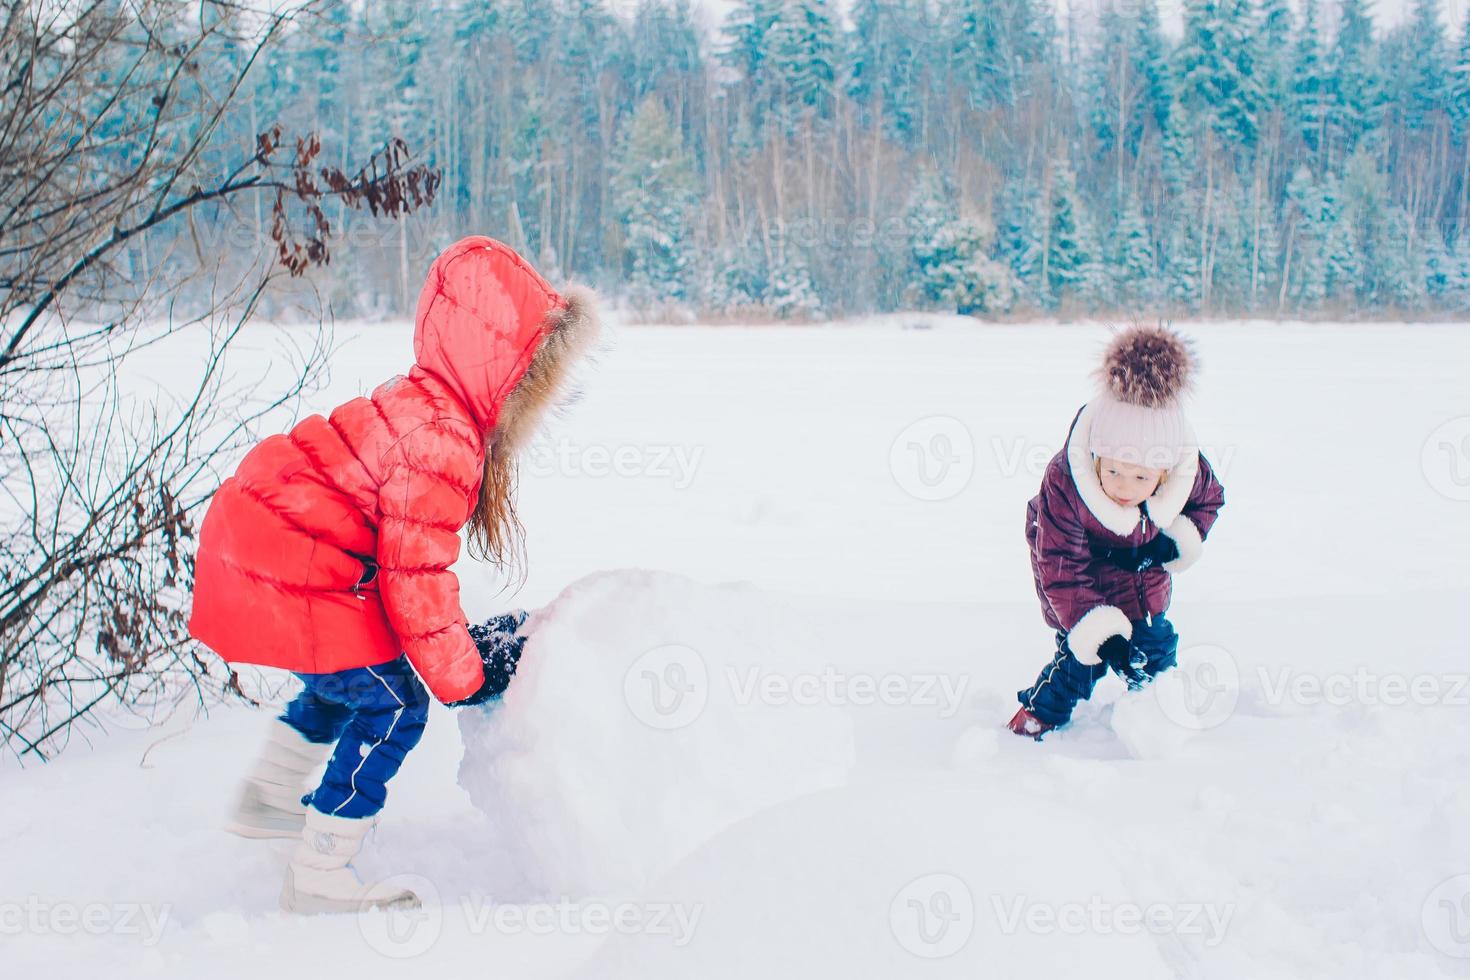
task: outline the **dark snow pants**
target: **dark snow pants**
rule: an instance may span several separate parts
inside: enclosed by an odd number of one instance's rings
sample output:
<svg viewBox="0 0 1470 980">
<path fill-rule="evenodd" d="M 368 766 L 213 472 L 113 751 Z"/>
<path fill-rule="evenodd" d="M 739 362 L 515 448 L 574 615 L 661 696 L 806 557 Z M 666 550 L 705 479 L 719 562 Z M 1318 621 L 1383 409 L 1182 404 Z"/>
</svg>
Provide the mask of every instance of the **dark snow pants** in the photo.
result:
<svg viewBox="0 0 1470 980">
<path fill-rule="evenodd" d="M 1070 720 L 1073 710 L 1080 701 L 1089 698 L 1096 684 L 1109 669 L 1105 664 L 1085 665 L 1077 660 L 1066 644 L 1067 634 L 1059 630 L 1056 635 L 1056 652 L 1051 661 L 1041 672 L 1034 685 L 1017 693 L 1019 702 L 1039 720 L 1050 725 L 1061 725 Z M 1160 614 L 1149 620 L 1133 620 L 1131 644 L 1148 657 L 1143 673 L 1150 678 L 1176 665 L 1179 638 L 1171 623 Z"/>
<path fill-rule="evenodd" d="M 327 814 L 355 818 L 370 817 L 382 809 L 387 795 L 386 784 L 398 771 L 407 753 L 420 741 L 427 721 L 430 696 L 404 656 L 387 663 L 326 674 L 296 673 L 306 686 L 280 717 L 313 743 L 337 743 L 318 788 L 301 799 L 303 803 Z"/>
</svg>

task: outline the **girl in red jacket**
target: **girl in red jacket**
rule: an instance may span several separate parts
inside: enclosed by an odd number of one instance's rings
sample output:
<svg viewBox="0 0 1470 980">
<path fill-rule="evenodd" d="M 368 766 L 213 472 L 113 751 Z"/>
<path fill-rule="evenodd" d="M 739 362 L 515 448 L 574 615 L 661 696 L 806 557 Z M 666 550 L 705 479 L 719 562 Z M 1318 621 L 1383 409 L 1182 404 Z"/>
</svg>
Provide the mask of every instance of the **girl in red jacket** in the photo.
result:
<svg viewBox="0 0 1470 980">
<path fill-rule="evenodd" d="M 1008 724 L 1012 732 L 1036 738 L 1068 721 L 1078 701 L 1089 697 L 1097 681 L 1111 668 L 1135 689 L 1175 663 L 1179 638 L 1164 614 L 1171 600 L 1172 576 L 1196 562 L 1223 501 L 1223 489 L 1199 449 L 1180 402 L 1192 382 L 1193 358 L 1183 338 L 1164 327 L 1136 327 L 1119 333 L 1109 345 L 1101 371 L 1102 391 L 1076 415 L 1064 449 L 1048 465 L 1039 493 L 1029 502 L 1026 531 L 1035 583 L 1045 620 L 1056 633 L 1056 652 L 1033 686 L 1018 693 L 1022 707 Z"/>
<path fill-rule="evenodd" d="M 417 905 L 417 896 L 400 889 L 364 886 L 349 866 L 386 798 L 386 785 L 423 733 L 430 695 L 451 706 L 476 704 L 499 694 L 515 664 L 503 654 L 524 615 L 493 624 L 472 640 L 452 570 L 465 528 L 473 551 L 501 565 L 515 559 L 520 531 L 512 500 L 516 456 L 564 384 L 569 366 L 590 346 L 598 327 L 590 293 L 575 288 L 560 295 L 513 250 L 487 237 L 470 237 L 455 244 L 434 261 L 417 305 L 413 367 L 373 391 L 257 444 L 214 495 L 200 530 L 190 633 L 227 660 L 295 671 L 306 687 L 274 723 L 262 755 L 245 783 L 230 829 L 245 836 L 299 838 L 281 896 L 283 908 L 298 911 L 344 911 L 371 905 Z M 327 770 L 314 790 L 307 785 L 308 775 L 324 760 Z"/>
</svg>

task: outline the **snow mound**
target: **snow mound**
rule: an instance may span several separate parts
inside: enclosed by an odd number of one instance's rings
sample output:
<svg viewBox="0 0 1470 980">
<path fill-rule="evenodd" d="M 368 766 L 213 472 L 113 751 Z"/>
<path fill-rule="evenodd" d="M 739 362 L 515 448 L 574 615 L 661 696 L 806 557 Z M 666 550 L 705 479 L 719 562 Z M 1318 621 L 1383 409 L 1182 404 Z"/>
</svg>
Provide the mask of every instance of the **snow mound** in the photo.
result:
<svg viewBox="0 0 1470 980">
<path fill-rule="evenodd" d="M 595 574 L 572 585 L 523 627 L 529 636 L 516 678 L 500 702 L 459 713 L 464 752 L 458 778 L 474 805 L 488 816 L 522 879 L 548 896 L 606 894 L 637 889 L 727 827 L 779 802 L 844 784 L 855 754 L 850 719 L 838 708 L 762 695 L 768 680 L 815 668 L 820 645 L 801 620 L 769 595 L 748 586 L 708 586 L 665 572 L 620 571 Z"/>
</svg>

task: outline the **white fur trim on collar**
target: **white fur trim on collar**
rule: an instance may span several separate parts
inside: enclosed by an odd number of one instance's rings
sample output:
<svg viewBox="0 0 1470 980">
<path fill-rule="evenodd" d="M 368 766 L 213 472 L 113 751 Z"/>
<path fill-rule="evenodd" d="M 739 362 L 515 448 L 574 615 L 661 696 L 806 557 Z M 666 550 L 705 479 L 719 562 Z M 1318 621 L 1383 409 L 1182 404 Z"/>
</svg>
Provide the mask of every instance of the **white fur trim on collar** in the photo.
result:
<svg viewBox="0 0 1470 980">
<path fill-rule="evenodd" d="M 1067 458 L 1072 479 L 1084 504 L 1105 528 L 1122 537 L 1130 536 L 1141 519 L 1141 509 L 1136 506 L 1124 507 L 1111 500 L 1103 490 L 1088 447 L 1092 416 L 1090 405 L 1085 405 L 1079 413 L 1068 441 Z M 1168 527 L 1179 516 L 1188 502 L 1198 473 L 1199 453 L 1192 436 L 1191 445 L 1184 453 L 1180 464 L 1170 471 L 1147 503 L 1150 518 L 1161 527 Z"/>
<path fill-rule="evenodd" d="M 1110 605 L 1096 606 L 1087 612 L 1068 633 L 1066 643 L 1075 658 L 1084 665 L 1095 665 L 1101 662 L 1098 652 L 1103 643 L 1116 634 L 1131 639 L 1132 623 L 1121 609 Z"/>
<path fill-rule="evenodd" d="M 1178 558 L 1163 564 L 1162 568 L 1171 573 L 1178 573 L 1193 565 L 1202 555 L 1203 541 L 1197 527 L 1189 517 L 1182 514 L 1162 531 L 1174 541 L 1180 553 Z"/>
</svg>

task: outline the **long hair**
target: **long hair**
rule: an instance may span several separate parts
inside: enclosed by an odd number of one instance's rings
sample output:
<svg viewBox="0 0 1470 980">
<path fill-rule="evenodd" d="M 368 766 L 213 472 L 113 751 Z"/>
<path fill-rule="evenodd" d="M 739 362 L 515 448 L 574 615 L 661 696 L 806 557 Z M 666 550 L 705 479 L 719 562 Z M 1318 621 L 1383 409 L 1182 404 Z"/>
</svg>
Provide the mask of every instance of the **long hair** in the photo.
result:
<svg viewBox="0 0 1470 980">
<path fill-rule="evenodd" d="M 468 550 L 474 557 L 491 563 L 505 572 L 508 582 L 524 576 L 524 527 L 515 509 L 515 497 L 518 480 L 518 458 L 513 446 L 493 434 L 487 441 L 483 478 L 476 503 L 467 525 Z"/>
<path fill-rule="evenodd" d="M 519 454 L 529 443 L 539 420 L 553 407 L 566 386 L 568 370 L 594 344 L 599 328 L 595 295 L 583 286 L 568 287 L 563 306 L 554 309 L 547 314 L 547 329 L 523 375 L 519 378 L 502 404 L 493 430 L 486 436 L 484 472 L 476 504 L 467 523 L 469 553 L 506 571 L 508 581 L 524 584 L 525 570 L 524 528 L 515 510 Z"/>
</svg>

